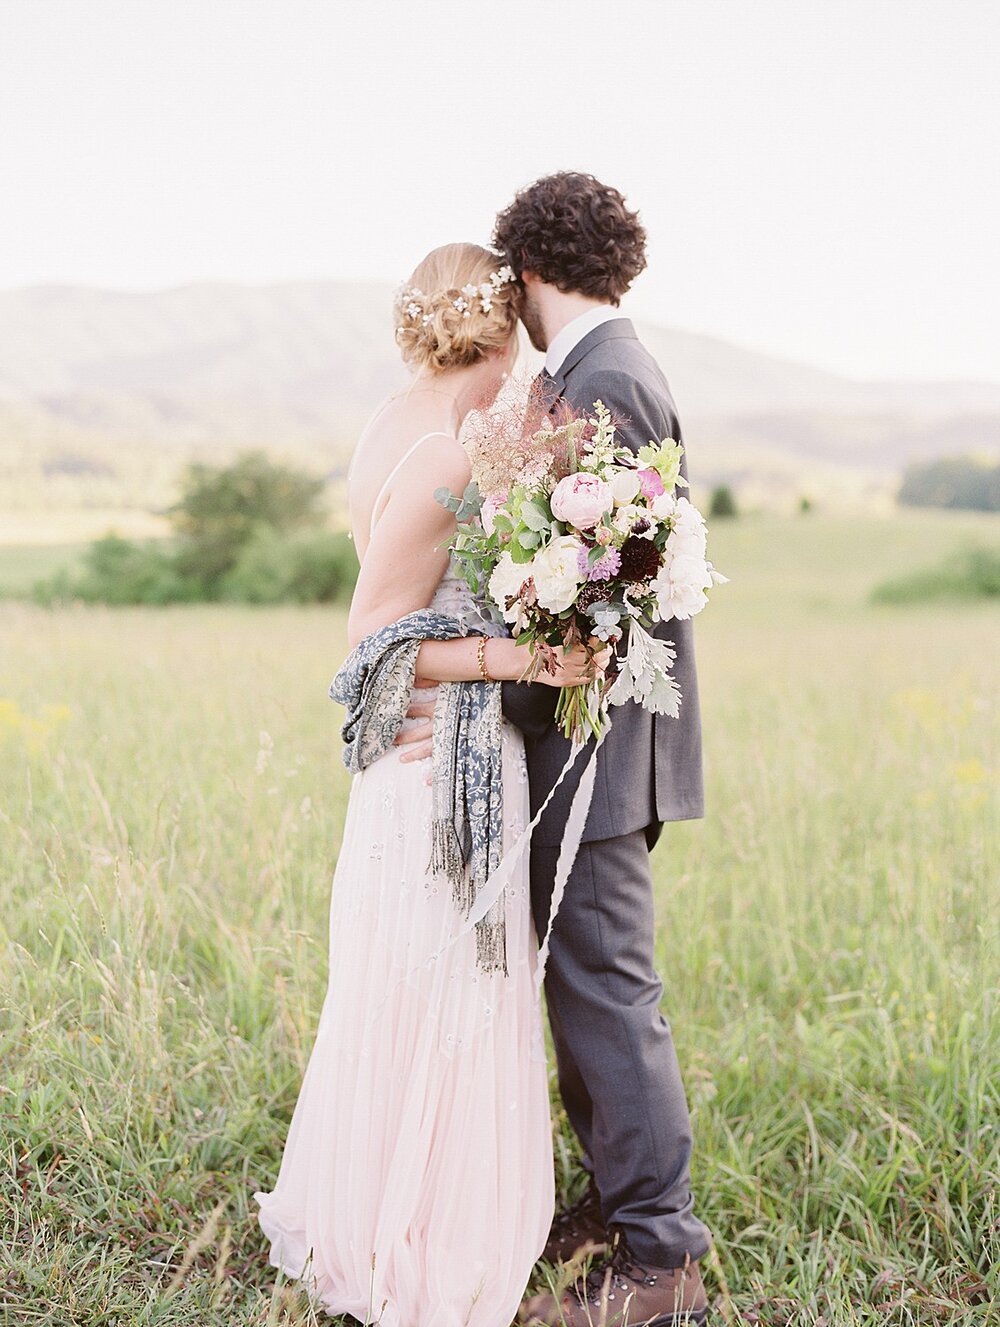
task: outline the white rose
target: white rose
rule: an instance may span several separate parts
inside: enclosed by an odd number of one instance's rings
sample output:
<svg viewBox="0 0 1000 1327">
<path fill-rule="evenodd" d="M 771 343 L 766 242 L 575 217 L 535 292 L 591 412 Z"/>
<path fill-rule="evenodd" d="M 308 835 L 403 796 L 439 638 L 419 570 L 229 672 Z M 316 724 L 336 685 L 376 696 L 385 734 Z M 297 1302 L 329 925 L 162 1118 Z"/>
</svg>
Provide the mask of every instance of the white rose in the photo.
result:
<svg viewBox="0 0 1000 1327">
<path fill-rule="evenodd" d="M 578 565 L 578 557 L 583 546 L 579 540 L 568 534 L 555 538 L 535 556 L 525 570 L 527 575 L 533 576 L 539 605 L 552 613 L 558 613 L 569 607 L 573 603 L 582 580 Z"/>
<path fill-rule="evenodd" d="M 609 481 L 615 505 L 620 506 L 631 503 L 638 493 L 640 488 L 640 480 L 635 470 L 624 468 L 616 468 L 609 473 Z"/>
<path fill-rule="evenodd" d="M 488 588 L 491 597 L 500 609 L 506 622 L 514 626 L 521 626 L 521 608 L 517 602 L 509 609 L 506 604 L 507 598 L 518 594 L 524 582 L 531 573 L 526 564 L 515 564 L 509 552 L 503 552 L 490 578 Z"/>
</svg>

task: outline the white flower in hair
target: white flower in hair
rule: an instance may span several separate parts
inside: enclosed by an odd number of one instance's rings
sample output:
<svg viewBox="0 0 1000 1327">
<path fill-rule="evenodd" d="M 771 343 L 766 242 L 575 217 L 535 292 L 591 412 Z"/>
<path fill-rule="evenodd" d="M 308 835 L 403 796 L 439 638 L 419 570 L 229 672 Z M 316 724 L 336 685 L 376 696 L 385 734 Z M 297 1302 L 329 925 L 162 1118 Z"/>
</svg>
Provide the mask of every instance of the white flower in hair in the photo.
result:
<svg viewBox="0 0 1000 1327">
<path fill-rule="evenodd" d="M 486 280 L 479 284 L 471 282 L 462 287 L 458 297 L 451 300 L 452 306 L 465 317 L 469 317 L 478 298 L 483 314 L 489 314 L 492 310 L 497 293 L 505 285 L 516 281 L 516 276 L 510 265 L 503 265 L 488 275 Z M 418 287 L 401 285 L 396 292 L 396 304 L 406 316 L 415 319 L 422 315 L 422 322 L 425 327 L 432 321 L 432 315 L 422 312 L 427 302 L 435 302 L 449 293 L 443 291 L 429 297 Z"/>
</svg>

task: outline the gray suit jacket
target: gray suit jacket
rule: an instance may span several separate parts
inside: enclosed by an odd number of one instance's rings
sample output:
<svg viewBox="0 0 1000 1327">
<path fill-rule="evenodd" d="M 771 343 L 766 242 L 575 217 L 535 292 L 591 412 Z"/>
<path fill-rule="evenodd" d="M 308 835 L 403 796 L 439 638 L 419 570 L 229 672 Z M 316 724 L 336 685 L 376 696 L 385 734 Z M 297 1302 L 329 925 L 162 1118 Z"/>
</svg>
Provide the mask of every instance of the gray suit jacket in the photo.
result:
<svg viewBox="0 0 1000 1327">
<path fill-rule="evenodd" d="M 663 821 L 699 818 L 704 814 L 700 715 L 691 621 L 659 623 L 654 634 L 673 643 L 678 655 L 673 671 L 683 695 L 678 718 L 653 716 L 634 702 L 612 709 L 612 727 L 599 754 L 594 794 L 583 841 L 603 840 L 643 830 L 652 844 Z M 575 409 L 591 412 L 595 401 L 603 400 L 618 425 L 617 440 L 635 450 L 650 441 L 670 437 L 682 441 L 674 403 L 665 376 L 639 341 L 631 321 L 617 318 L 596 328 L 576 346 L 555 376 L 555 388 Z M 548 795 L 569 753 L 569 745 L 553 724 L 557 689 L 540 684 L 504 683 L 503 712 L 524 734 L 533 814 Z M 560 843 L 572 795 L 586 760 L 581 754 L 573 772 L 562 785 L 535 832 L 535 843 L 551 846 Z"/>
</svg>

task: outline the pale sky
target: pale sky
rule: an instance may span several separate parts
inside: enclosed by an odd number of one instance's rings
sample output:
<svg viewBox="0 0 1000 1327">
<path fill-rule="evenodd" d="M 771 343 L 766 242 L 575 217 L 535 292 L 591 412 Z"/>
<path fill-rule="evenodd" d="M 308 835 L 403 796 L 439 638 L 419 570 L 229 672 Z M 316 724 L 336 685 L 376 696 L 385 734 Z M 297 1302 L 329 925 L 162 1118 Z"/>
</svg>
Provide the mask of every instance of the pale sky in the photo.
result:
<svg viewBox="0 0 1000 1327">
<path fill-rule="evenodd" d="M 140 289 L 204 279 L 251 281 L 348 277 L 397 281 L 434 245 L 454 239 L 488 240 L 493 216 L 519 186 L 555 168 L 588 170 L 623 189 L 650 229 L 650 265 L 629 300 L 642 316 L 862 377 L 1000 377 L 1000 171 L 1000 6 L 993 0 L 361 0 L 0 0 L 0 287 L 56 281 Z"/>
</svg>

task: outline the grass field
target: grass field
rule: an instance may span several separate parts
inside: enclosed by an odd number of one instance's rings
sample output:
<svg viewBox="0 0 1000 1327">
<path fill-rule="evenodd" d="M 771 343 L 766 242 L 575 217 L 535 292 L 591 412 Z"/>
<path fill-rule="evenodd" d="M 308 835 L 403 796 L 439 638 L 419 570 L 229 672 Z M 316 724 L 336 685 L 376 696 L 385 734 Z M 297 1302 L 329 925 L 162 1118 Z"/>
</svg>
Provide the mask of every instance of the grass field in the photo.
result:
<svg viewBox="0 0 1000 1327">
<path fill-rule="evenodd" d="M 996 610 L 987 606 L 870 607 L 865 596 L 878 579 L 997 535 L 991 518 L 909 515 L 846 527 L 824 517 L 716 522 L 713 557 L 732 578 L 698 625 L 709 809 L 706 821 L 667 827 L 655 854 L 661 971 L 695 1121 L 697 1206 L 717 1238 L 707 1277 L 721 1322 L 807 1326 L 1000 1323 L 1000 1026 L 998 990 Z M 42 610 L 0 602 L 0 813 L 2 1044 L 0 1099 L 5 1175 L 0 1197 L 0 1322 L 7 1325 L 306 1324 L 317 1320 L 301 1292 L 273 1284 L 250 1195 L 272 1181 L 324 993 L 326 911 L 348 789 L 334 741 L 339 715 L 325 689 L 344 651 L 343 614 L 323 609 Z M 559 1184 L 574 1184 L 571 1148 L 559 1133 Z"/>
</svg>

